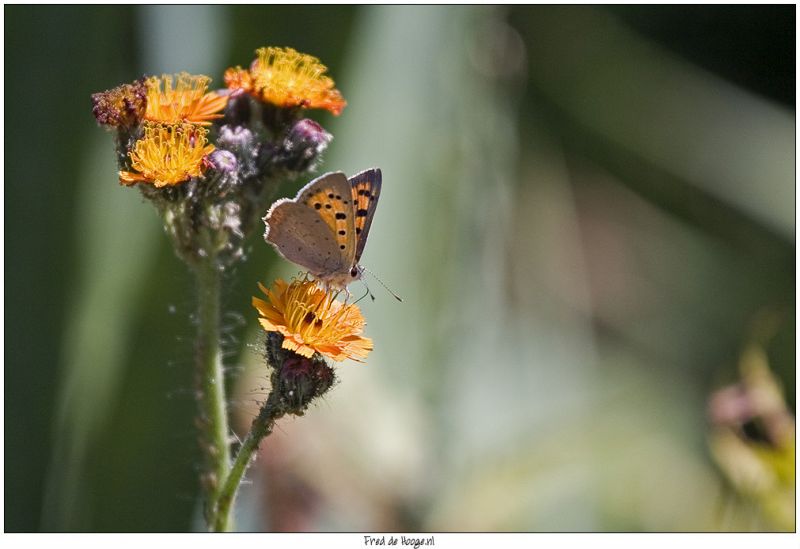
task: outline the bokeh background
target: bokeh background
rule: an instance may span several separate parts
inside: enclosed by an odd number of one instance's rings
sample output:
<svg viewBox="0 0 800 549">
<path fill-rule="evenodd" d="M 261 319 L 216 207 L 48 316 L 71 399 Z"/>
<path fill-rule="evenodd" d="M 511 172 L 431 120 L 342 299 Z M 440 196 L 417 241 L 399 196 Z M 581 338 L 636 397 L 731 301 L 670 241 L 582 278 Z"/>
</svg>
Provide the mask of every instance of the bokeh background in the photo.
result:
<svg viewBox="0 0 800 549">
<path fill-rule="evenodd" d="M 717 445 L 708 403 L 714 390 L 739 381 L 750 366 L 772 372 L 784 392 L 773 391 L 787 414 L 795 408 L 795 12 L 794 6 L 528 7 L 5 6 L 5 531 L 182 531 L 199 529 L 191 361 L 193 291 L 190 274 L 173 253 L 155 212 L 137 193 L 116 184 L 112 136 L 96 126 L 88 95 L 142 75 L 184 70 L 211 75 L 219 86 L 226 66 L 247 64 L 261 45 L 288 45 L 322 58 L 350 104 L 340 117 L 311 113 L 335 136 L 321 169 L 351 172 L 378 165 L 384 170 L 384 191 L 363 262 L 405 299 L 400 305 L 370 279 L 377 301 L 361 301 L 376 348 L 366 365 L 343 364 L 336 389 L 303 418 L 283 420 L 265 444 L 238 501 L 238 527 L 243 530 L 420 531 L 794 530 L 794 442 L 789 459 L 776 462 L 758 421 L 735 433 L 740 447 Z M 227 353 L 236 431 L 244 434 L 267 384 L 255 314 L 249 303 L 257 283 L 296 272 L 256 235 L 250 243 L 248 262 L 229 274 L 225 289 Z M 303 180 L 283 186 L 279 194 L 291 197 Z"/>
</svg>

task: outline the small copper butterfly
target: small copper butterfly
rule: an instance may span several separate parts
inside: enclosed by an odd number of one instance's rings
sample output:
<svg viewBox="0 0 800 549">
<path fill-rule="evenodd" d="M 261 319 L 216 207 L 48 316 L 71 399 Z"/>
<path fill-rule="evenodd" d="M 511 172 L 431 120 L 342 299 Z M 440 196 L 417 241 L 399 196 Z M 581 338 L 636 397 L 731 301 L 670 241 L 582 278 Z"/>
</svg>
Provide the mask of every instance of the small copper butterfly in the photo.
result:
<svg viewBox="0 0 800 549">
<path fill-rule="evenodd" d="M 280 255 L 308 270 L 312 275 L 330 288 L 343 289 L 352 281 L 360 279 L 364 269 L 359 264 L 375 212 L 381 188 L 382 175 L 380 168 L 372 168 L 359 173 L 348 179 L 342 172 L 327 173 L 311 181 L 300 190 L 294 199 L 280 199 L 273 204 L 263 219 L 266 225 L 265 240 L 274 246 Z"/>
</svg>

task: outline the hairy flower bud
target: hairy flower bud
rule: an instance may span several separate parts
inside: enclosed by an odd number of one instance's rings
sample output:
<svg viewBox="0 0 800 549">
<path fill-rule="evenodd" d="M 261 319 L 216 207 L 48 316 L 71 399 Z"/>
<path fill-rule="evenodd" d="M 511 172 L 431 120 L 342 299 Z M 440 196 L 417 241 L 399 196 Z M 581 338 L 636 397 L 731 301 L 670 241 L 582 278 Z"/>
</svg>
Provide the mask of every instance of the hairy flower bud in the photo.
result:
<svg viewBox="0 0 800 549">
<path fill-rule="evenodd" d="M 309 119 L 302 119 L 295 124 L 291 130 L 287 139 L 291 146 L 299 150 L 312 151 L 306 155 L 317 155 L 324 151 L 327 146 L 333 138 L 331 134 L 324 130 L 322 126 L 313 120 Z"/>
<path fill-rule="evenodd" d="M 234 126 L 242 126 L 250 123 L 252 109 L 251 106 L 251 100 L 248 94 L 243 89 L 234 89 L 229 92 L 229 98 L 225 112 L 224 120 L 226 124 Z"/>
<path fill-rule="evenodd" d="M 209 154 L 209 161 L 213 167 L 218 172 L 228 174 L 237 172 L 238 167 L 238 163 L 235 155 L 231 152 L 226 150 L 218 149 Z"/>
<path fill-rule="evenodd" d="M 310 357 L 305 357 L 282 347 L 283 336 L 275 332 L 267 333 L 266 346 L 267 365 L 272 368 L 271 382 L 272 386 L 272 393 L 276 395 L 284 413 L 290 413 L 296 415 L 302 415 L 312 401 L 327 392 L 335 382 L 335 375 L 334 371 L 320 354 L 316 353 Z"/>
<path fill-rule="evenodd" d="M 293 353 L 284 360 L 280 372 L 278 390 L 286 407 L 295 413 L 302 412 L 313 399 L 325 393 L 333 384 L 335 377 L 333 370 L 327 365 L 323 359 L 306 358 Z"/>
<path fill-rule="evenodd" d="M 242 126 L 223 125 L 220 129 L 217 141 L 218 147 L 230 150 L 236 152 L 243 149 L 252 147 L 255 140 L 253 133 L 248 129 Z"/>
<path fill-rule="evenodd" d="M 217 140 L 217 146 L 235 155 L 237 163 L 238 174 L 240 180 L 248 179 L 256 176 L 260 174 L 257 162 L 257 158 L 259 147 L 259 143 L 255 134 L 249 129 L 243 126 L 224 125 L 220 128 Z"/>
<path fill-rule="evenodd" d="M 291 172 L 300 173 L 312 170 L 333 138 L 321 125 L 310 119 L 303 119 L 295 123 L 285 138 L 276 149 L 268 151 L 273 165 Z"/>
</svg>

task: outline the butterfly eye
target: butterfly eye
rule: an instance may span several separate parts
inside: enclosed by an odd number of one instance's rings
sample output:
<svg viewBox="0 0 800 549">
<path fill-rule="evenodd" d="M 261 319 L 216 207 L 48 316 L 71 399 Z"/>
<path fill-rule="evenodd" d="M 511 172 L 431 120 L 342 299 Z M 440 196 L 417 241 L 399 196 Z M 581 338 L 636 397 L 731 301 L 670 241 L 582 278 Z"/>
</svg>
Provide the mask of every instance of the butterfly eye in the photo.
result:
<svg viewBox="0 0 800 549">
<path fill-rule="evenodd" d="M 357 267 L 354 266 L 351 270 L 350 273 L 351 277 L 356 278 L 357 278 L 358 274 L 359 274 L 358 271 Z"/>
</svg>

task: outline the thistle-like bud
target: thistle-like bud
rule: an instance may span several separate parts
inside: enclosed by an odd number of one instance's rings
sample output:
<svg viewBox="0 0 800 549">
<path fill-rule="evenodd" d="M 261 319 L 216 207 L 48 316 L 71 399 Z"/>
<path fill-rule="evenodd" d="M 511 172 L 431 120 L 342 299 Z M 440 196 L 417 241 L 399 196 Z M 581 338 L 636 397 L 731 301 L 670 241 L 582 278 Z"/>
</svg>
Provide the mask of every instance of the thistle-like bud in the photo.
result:
<svg viewBox="0 0 800 549">
<path fill-rule="evenodd" d="M 321 396 L 331 388 L 335 382 L 335 375 L 334 371 L 320 354 L 316 353 L 310 357 L 305 357 L 282 347 L 283 336 L 276 332 L 268 332 L 266 340 L 266 354 L 268 366 L 272 368 L 271 382 L 272 386 L 272 393 L 277 397 L 282 412 L 297 415 L 302 415 L 313 400 Z"/>
<path fill-rule="evenodd" d="M 277 389 L 288 410 L 300 416 L 312 400 L 324 394 L 333 384 L 335 377 L 333 370 L 320 358 L 306 358 L 293 353 L 284 360 L 278 377 L 279 383 Z"/>
<path fill-rule="evenodd" d="M 231 174 L 237 172 L 238 168 L 238 162 L 236 156 L 231 152 L 226 150 L 218 149 L 210 153 L 208 160 L 215 171 L 226 174 Z"/>
<path fill-rule="evenodd" d="M 295 124 L 288 135 L 287 140 L 289 147 L 297 151 L 302 151 L 305 158 L 313 157 L 322 153 L 334 137 L 324 129 L 322 126 L 313 120 L 309 119 L 302 119 Z"/>
<path fill-rule="evenodd" d="M 218 146 L 235 152 L 252 147 L 255 140 L 252 131 L 242 126 L 223 125 L 220 129 L 217 141 Z"/>
<path fill-rule="evenodd" d="M 241 126 L 246 125 L 250 122 L 252 110 L 250 97 L 243 89 L 234 89 L 229 92 L 229 99 L 225 111 L 224 118 L 226 125 L 237 126 Z"/>
<path fill-rule="evenodd" d="M 290 131 L 277 148 L 267 152 L 270 156 L 270 162 L 275 166 L 290 172 L 301 173 L 312 170 L 333 138 L 321 125 L 310 119 L 302 119 L 294 124 Z"/>
<path fill-rule="evenodd" d="M 217 141 L 218 147 L 229 151 L 235 155 L 238 165 L 239 179 L 244 180 L 255 177 L 260 173 L 257 164 L 257 159 L 259 146 L 257 138 L 251 130 L 243 126 L 224 125 L 220 129 Z"/>
</svg>

